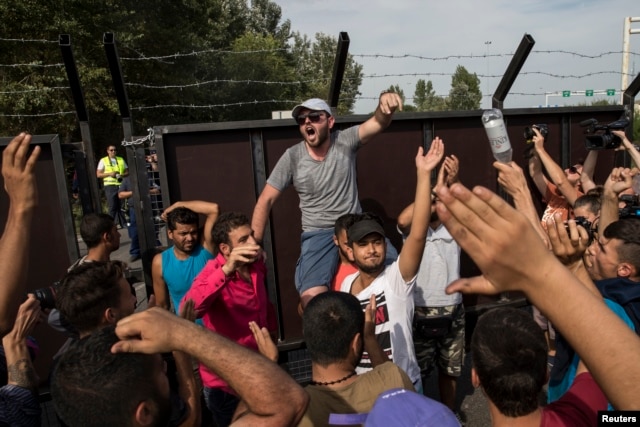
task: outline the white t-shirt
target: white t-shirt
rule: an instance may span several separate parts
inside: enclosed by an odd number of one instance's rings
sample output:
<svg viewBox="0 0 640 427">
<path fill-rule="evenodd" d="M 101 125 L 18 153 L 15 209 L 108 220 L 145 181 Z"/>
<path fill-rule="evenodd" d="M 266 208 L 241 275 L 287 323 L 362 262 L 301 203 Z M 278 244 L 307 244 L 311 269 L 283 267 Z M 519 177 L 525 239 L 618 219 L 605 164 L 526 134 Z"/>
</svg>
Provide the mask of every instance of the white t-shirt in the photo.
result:
<svg viewBox="0 0 640 427">
<path fill-rule="evenodd" d="M 417 278 L 417 282 L 414 297 L 415 305 L 419 307 L 439 307 L 456 305 L 462 302 L 462 296 L 459 292 L 448 296 L 444 290 L 450 283 L 460 278 L 460 247 L 450 234 L 444 225 L 440 224 L 435 230 L 429 227 L 427 239 Z"/>
<path fill-rule="evenodd" d="M 421 383 L 420 369 L 416 359 L 412 335 L 412 321 L 414 313 L 414 306 L 413 293 L 417 277 L 405 282 L 399 270 L 398 259 L 393 264 L 389 265 L 368 287 L 355 296 L 360 300 L 363 310 L 369 302 L 371 294 L 375 294 L 377 307 L 375 332 L 378 341 L 390 360 L 405 371 L 417 389 Z M 359 375 L 372 369 L 368 353 L 364 352 L 356 370 Z M 341 291 L 349 293 L 353 283 L 360 273 L 358 272 L 346 277 L 341 286 Z"/>
</svg>

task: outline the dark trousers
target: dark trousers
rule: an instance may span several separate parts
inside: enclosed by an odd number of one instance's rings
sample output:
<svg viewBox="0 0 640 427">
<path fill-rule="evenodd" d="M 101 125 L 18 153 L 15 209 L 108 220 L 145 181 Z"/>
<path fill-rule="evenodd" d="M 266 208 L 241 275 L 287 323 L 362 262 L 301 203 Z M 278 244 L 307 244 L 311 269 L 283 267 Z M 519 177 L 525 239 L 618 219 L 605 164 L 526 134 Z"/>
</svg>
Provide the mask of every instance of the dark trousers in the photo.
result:
<svg viewBox="0 0 640 427">
<path fill-rule="evenodd" d="M 130 248 L 129 252 L 131 256 L 140 256 L 140 247 L 135 212 L 135 210 L 132 206 L 129 210 L 129 221 L 128 234 L 131 241 Z"/>
<path fill-rule="evenodd" d="M 114 220 L 115 224 L 124 227 L 126 226 L 126 222 L 123 214 L 121 210 L 121 205 L 120 200 L 118 197 L 118 190 L 119 186 L 115 185 L 104 185 L 104 191 L 107 203 L 108 209 L 108 213 Z"/>
<path fill-rule="evenodd" d="M 210 411 L 217 427 L 226 427 L 230 425 L 234 413 L 239 401 L 237 396 L 227 393 L 220 389 L 204 387 L 204 396 L 207 407 Z"/>
</svg>

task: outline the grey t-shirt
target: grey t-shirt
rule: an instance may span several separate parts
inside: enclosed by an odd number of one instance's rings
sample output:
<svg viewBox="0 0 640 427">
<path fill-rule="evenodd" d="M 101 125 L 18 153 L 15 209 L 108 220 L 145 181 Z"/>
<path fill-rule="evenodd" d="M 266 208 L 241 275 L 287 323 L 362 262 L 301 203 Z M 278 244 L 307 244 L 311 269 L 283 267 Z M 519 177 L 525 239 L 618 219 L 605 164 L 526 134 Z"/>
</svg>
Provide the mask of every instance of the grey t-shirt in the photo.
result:
<svg viewBox="0 0 640 427">
<path fill-rule="evenodd" d="M 309 154 L 304 141 L 291 147 L 282 155 L 268 179 L 267 183 L 280 191 L 293 184 L 300 198 L 300 207 L 302 214 L 302 227 L 305 232 L 320 229 L 333 228 L 335 220 L 340 216 L 347 213 L 359 213 L 361 209 L 358 197 L 356 169 L 356 153 L 362 144 L 358 137 L 358 126 L 354 126 L 342 131 L 336 131 L 331 133 L 331 145 L 324 160 L 320 161 L 314 160 Z"/>
</svg>

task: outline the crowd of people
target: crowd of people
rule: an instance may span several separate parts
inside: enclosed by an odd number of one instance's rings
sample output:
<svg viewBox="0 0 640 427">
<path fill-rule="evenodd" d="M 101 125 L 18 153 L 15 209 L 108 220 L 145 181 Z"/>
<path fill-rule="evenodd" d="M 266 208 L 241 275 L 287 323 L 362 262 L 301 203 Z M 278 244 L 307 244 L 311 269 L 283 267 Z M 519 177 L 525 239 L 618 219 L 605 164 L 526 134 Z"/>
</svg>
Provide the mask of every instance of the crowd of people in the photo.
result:
<svg viewBox="0 0 640 427">
<path fill-rule="evenodd" d="M 640 410 L 640 218 L 620 218 L 620 196 L 629 192 L 638 169 L 615 168 L 600 187 L 592 180 L 597 155 L 589 153 L 585 162 L 564 170 L 545 152 L 543 134 L 536 128 L 529 160 L 530 178 L 550 207 L 540 219 L 524 171 L 515 163 L 494 163 L 500 184 L 512 198 L 514 207 L 484 187 L 467 188 L 459 179 L 461 163 L 438 137 L 415 154 L 416 185 L 414 201 L 399 214 L 396 226 L 404 241 L 399 252 L 392 246 L 377 215 L 360 211 L 355 166 L 356 152 L 386 128 L 403 103 L 397 94 L 384 92 L 373 116 L 362 124 L 335 132 L 333 110 L 321 99 L 309 99 L 292 110 L 303 140 L 286 151 L 272 172 L 250 218 L 246 213 L 226 211 L 208 201 L 178 201 L 162 212 L 171 246 L 156 254 L 152 262 L 153 293 L 145 310 L 137 309 L 137 298 L 125 276 L 126 264 L 110 259 L 120 242 L 118 212 L 85 215 L 79 228 L 89 252 L 68 268 L 57 289 L 55 310 L 46 310 L 26 288 L 31 222 L 38 202 L 34 170 L 41 149 L 30 150 L 30 136 L 22 132 L 2 152 L 2 173 L 10 204 L 0 244 L 0 324 L 7 369 L 6 385 L 0 388 L 0 425 L 40 426 L 39 382 L 33 366 L 28 337 L 45 313 L 51 326 L 69 338 L 55 357 L 49 382 L 54 408 L 62 426 L 368 425 L 420 425 L 455 426 L 462 422 L 455 396 L 465 357 L 465 313 L 462 294 L 522 291 L 536 311 L 500 307 L 480 316 L 471 339 L 471 383 L 484 392 L 493 425 L 569 426 L 598 424 L 598 410 Z M 282 191 L 292 184 L 300 196 L 303 231 L 295 285 L 299 294 L 303 337 L 311 359 L 311 381 L 304 388 L 278 365 L 277 312 L 268 297 L 266 255 L 261 245 L 269 213 Z M 106 183 L 126 177 L 126 163 L 117 159 L 114 148 L 97 168 Z M 472 278 L 460 278 L 460 251 L 465 250 L 483 274 Z M 440 402 L 424 397 L 424 383 L 437 370 Z M 640 164 L 640 154 L 621 132 L 615 131 L 636 164 Z M 540 405 L 540 397 L 549 377 L 548 404 Z"/>
</svg>

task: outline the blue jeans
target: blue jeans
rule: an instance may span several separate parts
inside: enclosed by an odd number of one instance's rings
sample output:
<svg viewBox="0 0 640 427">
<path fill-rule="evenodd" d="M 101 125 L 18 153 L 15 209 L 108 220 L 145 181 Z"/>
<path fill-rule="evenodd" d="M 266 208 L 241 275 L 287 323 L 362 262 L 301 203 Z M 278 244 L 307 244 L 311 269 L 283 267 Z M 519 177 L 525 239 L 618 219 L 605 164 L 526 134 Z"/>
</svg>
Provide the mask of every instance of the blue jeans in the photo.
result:
<svg viewBox="0 0 640 427">
<path fill-rule="evenodd" d="M 297 262 L 295 274 L 295 282 L 296 288 L 299 294 L 313 287 L 320 286 L 325 286 L 329 288 L 332 280 L 337 271 L 339 260 L 338 249 L 333 241 L 334 228 L 303 232 L 301 238 L 301 254 Z M 386 240 L 386 254 L 385 265 L 391 265 L 398 257 L 398 253 L 387 237 Z"/>
<path fill-rule="evenodd" d="M 213 420 L 218 427 L 226 427 L 230 425 L 234 413 L 239 403 L 239 399 L 237 396 L 227 393 L 220 389 L 204 387 L 204 391 L 203 393 L 206 404 L 212 415 Z"/>
</svg>

